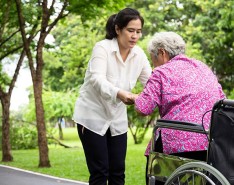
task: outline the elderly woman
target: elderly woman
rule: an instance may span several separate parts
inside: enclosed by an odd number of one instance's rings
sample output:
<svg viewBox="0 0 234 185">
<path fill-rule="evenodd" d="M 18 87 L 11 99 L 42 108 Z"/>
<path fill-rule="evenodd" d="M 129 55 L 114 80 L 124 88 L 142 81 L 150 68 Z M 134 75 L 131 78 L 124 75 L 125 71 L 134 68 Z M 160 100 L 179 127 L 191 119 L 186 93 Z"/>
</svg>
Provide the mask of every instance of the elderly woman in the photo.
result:
<svg viewBox="0 0 234 185">
<path fill-rule="evenodd" d="M 210 113 L 205 115 L 203 121 L 202 120 L 204 114 L 211 109 L 216 101 L 225 98 L 225 96 L 219 83 L 216 77 L 207 65 L 195 59 L 188 58 L 185 54 L 185 43 L 181 36 L 173 32 L 161 32 L 155 34 L 149 42 L 148 48 L 154 67 L 155 67 L 143 91 L 139 96 L 135 96 L 135 109 L 140 113 L 144 115 L 150 115 L 158 107 L 161 119 L 184 121 L 192 122 L 205 125 L 206 130 L 209 126 L 210 120 Z M 202 160 L 206 160 L 206 150 L 208 145 L 207 136 L 197 133 L 167 129 L 161 129 L 157 138 L 156 145 L 156 151 Z M 150 147 L 150 143 L 146 150 L 145 155 L 148 156 Z"/>
</svg>

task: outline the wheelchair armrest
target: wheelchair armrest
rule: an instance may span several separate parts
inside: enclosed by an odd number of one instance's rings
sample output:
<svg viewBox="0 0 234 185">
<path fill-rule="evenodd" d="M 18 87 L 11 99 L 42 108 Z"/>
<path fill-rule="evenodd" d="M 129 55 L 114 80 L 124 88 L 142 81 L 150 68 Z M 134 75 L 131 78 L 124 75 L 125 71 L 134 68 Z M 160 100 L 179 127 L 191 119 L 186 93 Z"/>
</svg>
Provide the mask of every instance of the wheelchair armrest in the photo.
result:
<svg viewBox="0 0 234 185">
<path fill-rule="evenodd" d="M 208 132 L 204 130 L 204 129 L 202 125 L 190 122 L 181 121 L 169 120 L 162 119 L 158 119 L 156 123 L 156 127 L 159 128 L 165 128 L 179 130 L 185 131 L 194 132 L 205 134 L 209 133 Z"/>
</svg>

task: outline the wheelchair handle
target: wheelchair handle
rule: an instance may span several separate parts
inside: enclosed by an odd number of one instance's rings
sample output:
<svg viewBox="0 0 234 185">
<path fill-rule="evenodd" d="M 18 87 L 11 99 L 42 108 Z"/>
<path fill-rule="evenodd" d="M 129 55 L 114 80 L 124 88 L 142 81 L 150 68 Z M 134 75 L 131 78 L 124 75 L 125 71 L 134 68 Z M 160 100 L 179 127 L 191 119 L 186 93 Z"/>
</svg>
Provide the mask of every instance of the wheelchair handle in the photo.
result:
<svg viewBox="0 0 234 185">
<path fill-rule="evenodd" d="M 204 130 L 202 125 L 195 123 L 182 121 L 168 120 L 162 119 L 158 119 L 155 126 L 153 130 L 153 138 L 154 138 L 151 143 L 151 148 L 154 152 L 155 142 L 156 134 L 156 130 L 159 128 L 166 128 L 170 129 L 186 131 L 190 132 L 194 132 L 203 134 L 208 135 L 208 131 Z"/>
<path fill-rule="evenodd" d="M 234 100 L 228 99 L 223 99 L 225 100 L 221 100 L 224 105 L 233 106 L 234 108 Z"/>
<path fill-rule="evenodd" d="M 195 123 L 182 121 L 168 120 L 162 119 L 158 119 L 156 125 L 156 127 L 161 128 L 165 128 L 179 130 L 185 131 L 194 132 L 205 134 L 208 134 L 208 131 L 205 131 L 202 126 L 202 125 Z"/>
</svg>

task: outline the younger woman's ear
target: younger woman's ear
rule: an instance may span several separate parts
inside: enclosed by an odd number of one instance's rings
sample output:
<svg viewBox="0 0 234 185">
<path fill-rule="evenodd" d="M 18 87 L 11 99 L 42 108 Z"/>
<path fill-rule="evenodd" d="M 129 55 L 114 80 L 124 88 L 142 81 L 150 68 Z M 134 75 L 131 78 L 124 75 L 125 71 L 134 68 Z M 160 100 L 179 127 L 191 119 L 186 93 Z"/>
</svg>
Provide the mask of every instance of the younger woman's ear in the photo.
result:
<svg viewBox="0 0 234 185">
<path fill-rule="evenodd" d="M 119 32 L 119 29 L 117 25 L 115 25 L 115 30 L 118 36 Z"/>
</svg>

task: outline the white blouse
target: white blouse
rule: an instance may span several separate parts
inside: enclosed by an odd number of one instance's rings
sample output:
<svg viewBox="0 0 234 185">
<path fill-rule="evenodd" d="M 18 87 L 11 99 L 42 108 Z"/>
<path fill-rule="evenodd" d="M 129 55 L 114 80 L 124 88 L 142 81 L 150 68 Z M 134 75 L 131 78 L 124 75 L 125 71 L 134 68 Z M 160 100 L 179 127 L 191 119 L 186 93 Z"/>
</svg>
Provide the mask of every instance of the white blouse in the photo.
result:
<svg viewBox="0 0 234 185">
<path fill-rule="evenodd" d="M 93 49 L 92 55 L 88 65 L 83 84 L 80 89 L 79 96 L 76 102 L 73 118 L 75 122 L 100 135 L 104 135 L 110 126 L 111 135 L 113 136 L 122 134 L 127 132 L 128 128 L 127 110 L 125 104 L 121 102 L 121 100 L 117 98 L 117 92 L 121 89 L 128 91 L 131 91 L 134 87 L 138 78 L 142 84 L 145 85 L 152 71 L 152 69 L 144 52 L 140 47 L 134 46 L 128 56 L 124 63 L 122 59 L 119 50 L 118 44 L 116 39 L 108 40 L 106 39 L 96 43 Z"/>
</svg>

